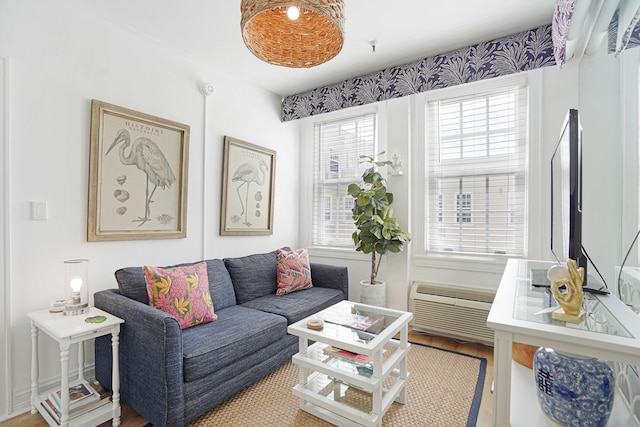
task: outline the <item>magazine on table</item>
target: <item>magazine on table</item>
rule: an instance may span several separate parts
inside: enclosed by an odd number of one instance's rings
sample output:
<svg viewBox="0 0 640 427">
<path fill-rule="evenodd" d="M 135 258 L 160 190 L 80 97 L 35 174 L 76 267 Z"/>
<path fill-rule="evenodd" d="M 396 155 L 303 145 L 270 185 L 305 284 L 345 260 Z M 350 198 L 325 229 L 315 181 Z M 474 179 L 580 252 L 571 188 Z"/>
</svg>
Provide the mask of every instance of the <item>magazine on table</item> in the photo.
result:
<svg viewBox="0 0 640 427">
<path fill-rule="evenodd" d="M 330 354 L 338 356 L 346 360 L 357 363 L 362 364 L 367 363 L 371 361 L 371 356 L 355 353 L 346 350 L 330 346 L 324 348 L 325 354 Z"/>
<path fill-rule="evenodd" d="M 347 360 L 341 357 L 335 357 L 328 363 L 332 366 L 339 369 L 353 374 L 357 374 L 363 376 L 367 378 L 371 378 L 373 374 L 373 367 L 371 363 L 362 364 L 357 362 L 355 363 L 349 360 Z"/>
<path fill-rule="evenodd" d="M 99 400 L 99 394 L 97 394 L 89 384 L 85 382 L 80 383 L 69 387 L 69 404 L 70 408 L 78 404 L 82 400 L 90 398 L 94 400 Z M 61 390 L 59 390 L 54 393 L 60 403 L 62 399 L 61 394 Z"/>
<path fill-rule="evenodd" d="M 355 314 L 335 312 L 329 312 L 324 315 L 324 320 L 327 322 L 336 324 L 358 330 L 365 331 L 374 325 L 379 319 L 375 317 L 366 316 Z"/>
</svg>

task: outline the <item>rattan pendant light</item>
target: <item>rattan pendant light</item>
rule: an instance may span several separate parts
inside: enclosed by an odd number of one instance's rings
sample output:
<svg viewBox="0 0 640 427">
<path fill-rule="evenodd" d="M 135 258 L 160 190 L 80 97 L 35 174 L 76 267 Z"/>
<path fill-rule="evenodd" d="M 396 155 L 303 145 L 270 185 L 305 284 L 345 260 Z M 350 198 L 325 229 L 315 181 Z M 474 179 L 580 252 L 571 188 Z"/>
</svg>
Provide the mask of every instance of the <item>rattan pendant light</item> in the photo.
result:
<svg viewBox="0 0 640 427">
<path fill-rule="evenodd" d="M 250 51 L 256 56 L 267 63 L 294 68 L 309 68 L 324 63 L 336 56 L 342 48 L 344 39 L 344 0 L 241 0 L 241 25 L 243 40 Z M 287 12 L 290 7 L 297 7 L 300 16 L 296 19 L 289 18 Z"/>
</svg>

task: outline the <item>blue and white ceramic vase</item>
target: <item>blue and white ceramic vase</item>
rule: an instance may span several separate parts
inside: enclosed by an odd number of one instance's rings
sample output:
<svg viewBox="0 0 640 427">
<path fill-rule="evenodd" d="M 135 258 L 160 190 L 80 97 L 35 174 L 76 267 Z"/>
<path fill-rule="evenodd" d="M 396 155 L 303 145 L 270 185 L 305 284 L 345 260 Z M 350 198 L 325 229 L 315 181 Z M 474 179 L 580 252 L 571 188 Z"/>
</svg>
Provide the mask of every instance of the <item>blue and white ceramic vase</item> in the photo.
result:
<svg viewBox="0 0 640 427">
<path fill-rule="evenodd" d="M 607 362 L 598 359 L 564 354 L 549 348 L 542 347 L 535 352 L 533 369 L 538 401 L 541 408 L 548 417 L 565 426 L 581 426 L 598 427 L 606 425 L 611 413 L 615 391 L 615 378 L 612 370 Z"/>
</svg>

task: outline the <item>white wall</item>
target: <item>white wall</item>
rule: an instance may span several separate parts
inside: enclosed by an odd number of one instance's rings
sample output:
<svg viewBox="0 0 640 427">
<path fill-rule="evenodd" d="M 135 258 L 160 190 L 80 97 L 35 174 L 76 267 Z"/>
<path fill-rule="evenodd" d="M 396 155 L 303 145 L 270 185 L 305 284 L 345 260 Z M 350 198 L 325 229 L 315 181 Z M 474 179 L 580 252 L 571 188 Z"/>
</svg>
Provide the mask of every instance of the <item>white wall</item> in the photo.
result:
<svg viewBox="0 0 640 427">
<path fill-rule="evenodd" d="M 219 258 L 272 250 L 281 245 L 297 246 L 298 224 L 298 204 L 298 124 L 280 122 L 280 100 L 277 96 L 246 84 L 220 72 L 213 63 L 201 63 L 102 19 L 80 3 L 69 0 L 52 2 L 44 0 L 3 0 L 0 4 L 0 57 L 10 58 L 12 66 L 11 91 L 10 187 L 11 251 L 9 294 L 11 298 L 11 388 L 14 401 L 9 414 L 27 410 L 30 381 L 30 333 L 26 312 L 48 308 L 49 301 L 57 297 L 63 275 L 63 260 L 75 258 L 89 258 L 91 292 L 114 287 L 113 273 L 117 268 L 141 264 L 163 265 L 206 258 Z M 191 125 L 188 185 L 187 234 L 186 239 L 120 242 L 86 242 L 88 170 L 91 98 Z M 219 237 L 222 149 L 224 134 L 277 151 L 274 233 L 271 237 Z M 42 382 L 50 383 L 59 377 L 58 349 L 47 339 L 41 338 L 41 352 L 46 355 L 40 369 Z M 29 201 L 46 201 L 50 217 L 44 221 L 29 220 Z M 198 91 L 201 81 L 213 82 L 215 93 L 207 99 Z"/>
<path fill-rule="evenodd" d="M 623 260 L 629 250 L 629 255 L 625 263 L 625 267 L 639 267 L 640 263 L 638 244 L 636 243 L 629 248 L 640 228 L 640 202 L 639 180 L 640 172 L 638 167 L 640 163 L 639 130 L 638 120 L 640 107 L 639 102 L 640 95 L 639 90 L 640 84 L 639 79 L 640 49 L 631 49 L 623 53 L 621 64 L 620 75 L 621 100 L 620 107 L 625 114 L 621 114 L 622 125 L 621 129 L 623 145 L 621 151 L 621 172 L 620 176 L 622 221 L 621 226 L 621 252 Z M 619 259 L 616 265 L 621 263 Z"/>
<path fill-rule="evenodd" d="M 0 112 L 0 213 L 0 243 L 0 288 L 0 306 L 2 311 L 0 315 L 0 415 L 8 412 L 11 393 L 9 378 L 11 374 L 9 367 L 10 354 L 9 347 L 9 340 L 10 308 L 8 302 L 8 289 L 5 285 L 8 281 L 6 276 L 7 270 L 6 266 L 8 257 L 7 244 L 8 217 L 7 213 L 8 205 L 6 190 L 7 183 L 6 174 L 8 162 L 8 155 L 5 149 L 9 146 L 8 141 L 9 129 L 7 125 L 9 98 L 8 84 L 10 71 L 10 65 L 8 59 L 0 57 L 0 104 L 2 108 Z"/>
<path fill-rule="evenodd" d="M 621 244 L 621 224 L 623 213 L 621 209 L 622 180 L 622 150 L 623 146 L 622 125 L 625 114 L 632 112 L 621 110 L 621 94 L 627 92 L 621 86 L 621 58 L 607 53 L 606 42 L 594 57 L 585 56 L 580 65 L 580 92 L 579 109 L 583 133 L 583 246 L 610 287 L 614 286 L 615 278 L 614 266 L 619 265 L 622 259 Z M 587 270 L 590 276 L 598 274 L 590 264 Z M 627 245 L 633 236 L 624 236 Z M 625 53 L 635 54 L 635 48 Z M 637 116 L 633 116 L 633 120 L 637 122 Z"/>
</svg>

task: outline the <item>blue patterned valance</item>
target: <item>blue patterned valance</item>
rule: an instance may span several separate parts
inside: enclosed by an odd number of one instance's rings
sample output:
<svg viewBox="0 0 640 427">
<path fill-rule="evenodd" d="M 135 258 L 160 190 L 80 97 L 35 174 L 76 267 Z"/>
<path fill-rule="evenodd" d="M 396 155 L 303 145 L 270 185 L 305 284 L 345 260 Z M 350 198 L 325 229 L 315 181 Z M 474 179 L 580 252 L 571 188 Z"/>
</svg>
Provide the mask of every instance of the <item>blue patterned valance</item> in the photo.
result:
<svg viewBox="0 0 640 427">
<path fill-rule="evenodd" d="M 430 57 L 407 64 L 390 68 L 284 98 L 282 102 L 282 121 L 289 121 L 342 109 L 405 96 L 435 89 L 443 88 L 535 69 L 555 64 L 550 24 L 541 27 L 499 39 L 478 44 L 447 53 Z"/>
</svg>

